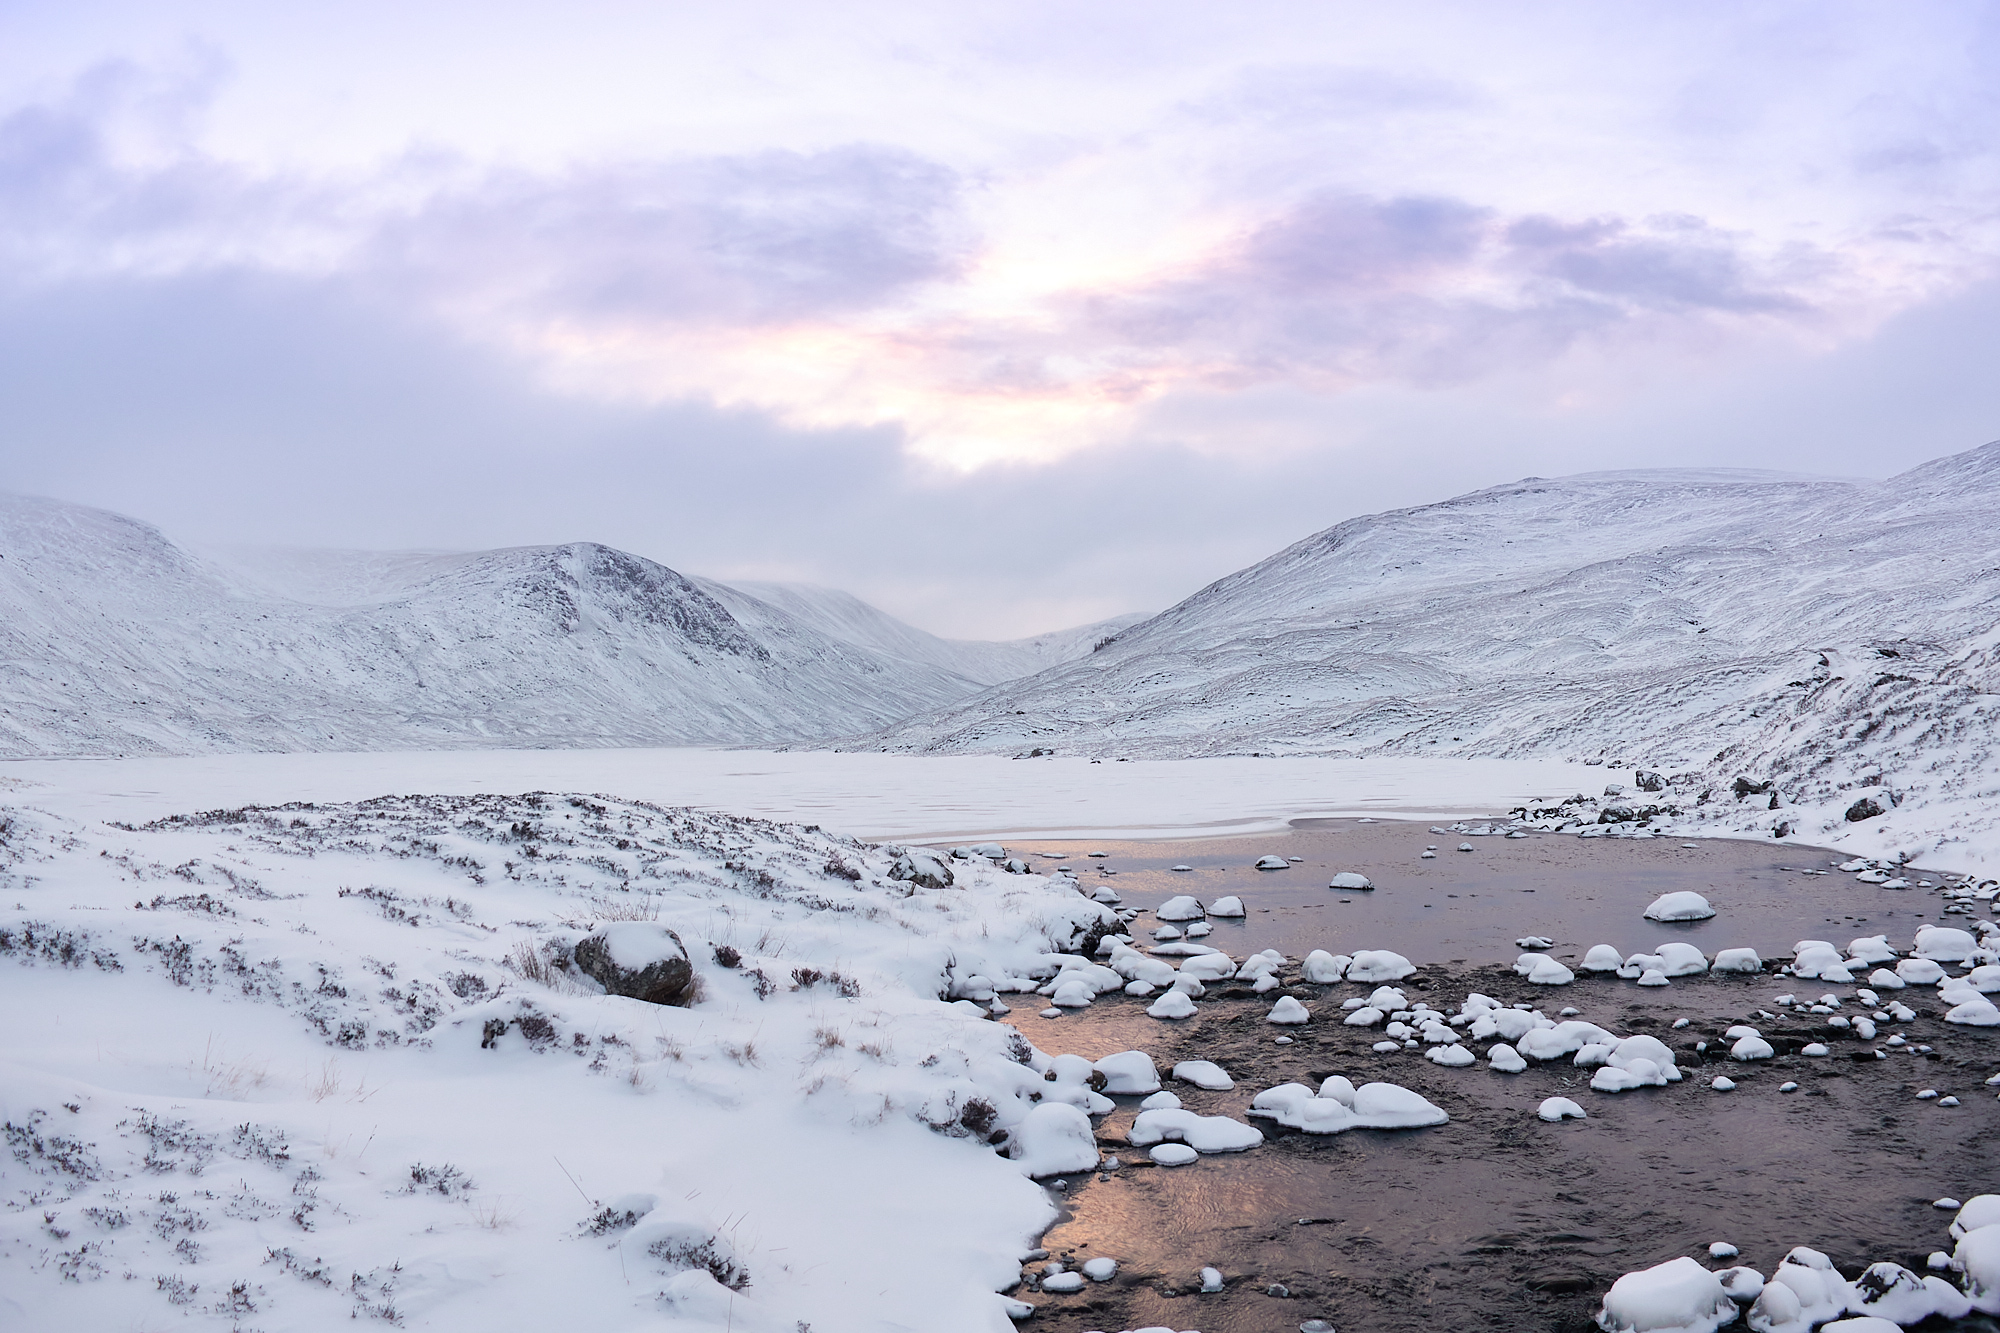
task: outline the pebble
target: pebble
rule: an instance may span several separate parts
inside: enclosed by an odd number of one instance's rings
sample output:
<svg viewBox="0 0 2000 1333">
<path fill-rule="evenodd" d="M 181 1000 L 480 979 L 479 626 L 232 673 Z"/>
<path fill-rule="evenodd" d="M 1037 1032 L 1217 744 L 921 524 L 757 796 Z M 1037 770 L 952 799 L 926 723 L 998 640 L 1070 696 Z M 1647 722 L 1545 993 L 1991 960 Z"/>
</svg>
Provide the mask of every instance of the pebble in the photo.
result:
<svg viewBox="0 0 2000 1333">
<path fill-rule="evenodd" d="M 1683 1029 L 1690 1026 L 1691 1020 L 1686 1018 L 1682 1018 L 1675 1021 L 1672 1025 L 1674 1029 Z"/>
<path fill-rule="evenodd" d="M 1960 1105 L 1960 1100 L 1954 1096 L 1945 1096 L 1939 1100 L 1938 1104 L 1942 1107 L 1955 1107 Z"/>
<path fill-rule="evenodd" d="M 1046 1019 L 1053 1018 L 1060 1018 L 1062 1015 L 1062 1010 L 1055 1007 L 1051 1007 L 1040 1012 L 1039 1016 Z"/>
<path fill-rule="evenodd" d="M 1337 1333 L 1335 1327 L 1326 1320 L 1318 1319 L 1311 1319 L 1299 1324 L 1300 1333 Z"/>
<path fill-rule="evenodd" d="M 1737 1086 L 1735 1082 L 1725 1076 L 1718 1076 L 1713 1079 L 1711 1086 L 1714 1090 L 1724 1092 L 1733 1091 Z"/>
<path fill-rule="evenodd" d="M 1741 1251 L 1735 1246 L 1727 1242 L 1717 1241 L 1709 1245 L 1708 1250 L 1709 1256 L 1714 1259 L 1727 1259 L 1737 1257 Z"/>
<path fill-rule="evenodd" d="M 1116 1273 L 1118 1266 L 1116 1261 L 1107 1257 L 1098 1257 L 1086 1261 L 1081 1267 L 1083 1274 L 1091 1280 L 1097 1282 L 1109 1281 Z"/>
<path fill-rule="evenodd" d="M 1288 1287 L 1281 1283 L 1271 1283 L 1266 1290 L 1266 1295 L 1277 1298 L 1288 1298 L 1291 1294 Z"/>
<path fill-rule="evenodd" d="M 1916 1098 L 1920 1100 L 1935 1100 L 1939 1095 L 1935 1089 L 1925 1089 L 1920 1091 L 1916 1094 Z"/>
<path fill-rule="evenodd" d="M 1280 1036 L 1275 1039 L 1275 1044 L 1282 1045 L 1293 1044 L 1294 1039 L 1287 1036 Z"/>
<path fill-rule="evenodd" d="M 1788 1093 L 1796 1091 L 1799 1086 L 1796 1082 L 1787 1081 L 1779 1086 L 1779 1093 Z"/>
<path fill-rule="evenodd" d="M 1944 1252 L 1936 1251 L 1929 1255 L 1927 1261 L 1927 1267 L 1933 1271 L 1947 1271 L 1951 1265 L 1951 1257 Z"/>
<path fill-rule="evenodd" d="M 1474 850 L 1473 845 L 1468 842 L 1464 842 L 1459 845 L 1458 850 L 1462 852 L 1471 852 Z"/>
<path fill-rule="evenodd" d="M 1201 1291 L 1210 1293 L 1222 1291 L 1224 1287 L 1224 1278 L 1220 1271 L 1212 1267 L 1205 1267 L 1200 1270 Z"/>
<path fill-rule="evenodd" d="M 1960 1200 L 1949 1197 L 1943 1197 L 1933 1201 L 1931 1207 L 1943 1211 L 1957 1211 L 1963 1206 Z"/>
</svg>

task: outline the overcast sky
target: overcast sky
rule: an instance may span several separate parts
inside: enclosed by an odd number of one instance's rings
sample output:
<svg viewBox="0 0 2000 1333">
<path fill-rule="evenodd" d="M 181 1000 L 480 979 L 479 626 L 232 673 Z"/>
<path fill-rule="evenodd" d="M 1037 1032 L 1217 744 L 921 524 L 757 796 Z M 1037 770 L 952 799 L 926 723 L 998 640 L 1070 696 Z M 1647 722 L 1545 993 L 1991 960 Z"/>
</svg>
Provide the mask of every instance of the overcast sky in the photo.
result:
<svg viewBox="0 0 2000 1333">
<path fill-rule="evenodd" d="M 237 3 L 0 0 L 0 485 L 130 512 L 189 542 L 451 548 L 598 539 L 700 574 L 831 583 L 942 634 L 1000 638 L 1166 604 L 1343 517 L 1527 476 L 1627 466 L 1747 466 L 1878 477 L 2000 436 L 2000 9 L 1981 3 L 1016 3 Z"/>
</svg>

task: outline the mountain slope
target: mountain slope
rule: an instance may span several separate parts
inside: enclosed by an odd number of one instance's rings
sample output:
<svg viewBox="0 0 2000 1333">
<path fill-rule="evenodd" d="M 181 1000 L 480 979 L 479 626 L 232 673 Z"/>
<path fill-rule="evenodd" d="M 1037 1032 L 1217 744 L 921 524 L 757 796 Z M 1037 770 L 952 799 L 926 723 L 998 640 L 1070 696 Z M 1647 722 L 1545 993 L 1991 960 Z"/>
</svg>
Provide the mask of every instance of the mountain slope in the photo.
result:
<svg viewBox="0 0 2000 1333">
<path fill-rule="evenodd" d="M 743 582 L 731 585 L 704 580 L 700 584 L 741 619 L 750 620 L 759 614 L 754 606 L 738 604 L 752 601 L 777 610 L 827 636 L 910 661 L 927 663 L 986 685 L 1025 676 L 1088 653 L 1095 643 L 1147 618 L 1138 613 L 1013 641 L 949 640 L 923 632 L 840 590 L 810 585 L 766 582 Z"/>
<path fill-rule="evenodd" d="M 1813 691 L 1823 649 L 1846 661 L 1895 661 L 1907 672 L 1941 670 L 2000 617 L 2000 555 L 1988 533 L 2000 489 L 2000 445 L 1991 445 L 1876 483 L 1714 471 L 1621 472 L 1521 482 L 1337 525 L 1212 585 L 1083 658 L 867 737 L 870 749 L 1009 752 L 1034 743 L 1139 757 L 1234 753 L 1425 753 L 1627 755 L 1659 764 L 1703 762 L 1759 731 L 1764 715 Z"/>
<path fill-rule="evenodd" d="M 321 564 L 317 602 L 276 594 L 268 582 L 195 559 L 145 523 L 52 500 L 0 496 L 0 752 L 11 756 L 281 749 L 385 749 L 495 745 L 612 745 L 768 742 L 854 731 L 966 695 L 977 683 L 943 668 L 870 651 L 823 634 L 772 609 L 747 626 L 701 586 L 664 566 L 591 543 L 462 554 L 381 556 L 366 570 Z"/>
</svg>

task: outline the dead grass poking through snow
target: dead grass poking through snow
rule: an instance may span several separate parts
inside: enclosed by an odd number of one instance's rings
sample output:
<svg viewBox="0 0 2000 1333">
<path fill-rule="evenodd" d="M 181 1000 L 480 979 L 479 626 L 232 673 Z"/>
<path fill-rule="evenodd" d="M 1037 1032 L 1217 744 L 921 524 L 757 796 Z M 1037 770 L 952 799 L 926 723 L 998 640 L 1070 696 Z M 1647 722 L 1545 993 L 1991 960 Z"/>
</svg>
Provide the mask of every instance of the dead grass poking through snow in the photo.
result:
<svg viewBox="0 0 2000 1333">
<path fill-rule="evenodd" d="M 592 897 L 593 915 L 601 921 L 653 922 L 659 920 L 660 904 L 657 896 L 649 893 L 637 893 L 621 896 L 599 895 Z"/>
</svg>

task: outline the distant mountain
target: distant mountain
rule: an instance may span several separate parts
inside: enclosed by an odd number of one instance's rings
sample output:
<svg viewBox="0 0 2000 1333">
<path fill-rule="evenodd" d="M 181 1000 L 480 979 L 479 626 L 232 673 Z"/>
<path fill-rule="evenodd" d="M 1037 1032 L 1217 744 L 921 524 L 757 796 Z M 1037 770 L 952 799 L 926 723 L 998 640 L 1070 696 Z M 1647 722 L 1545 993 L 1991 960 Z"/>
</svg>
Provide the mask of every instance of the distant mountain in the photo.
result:
<svg viewBox="0 0 2000 1333">
<path fill-rule="evenodd" d="M 834 589 L 802 584 L 745 581 L 732 585 L 699 581 L 741 620 L 753 620 L 760 614 L 757 607 L 774 608 L 830 637 L 892 656 L 936 666 L 985 685 L 1022 677 L 1089 653 L 1097 642 L 1147 618 L 1142 614 L 1130 614 L 1095 623 L 1018 640 L 990 642 L 942 639 L 903 623 L 850 594 Z"/>
<path fill-rule="evenodd" d="M 227 561 L 190 554 L 144 523 L 99 510 L 43 499 L 0 495 L 0 753 L 10 757 L 228 751 L 770 743 L 851 733 L 972 694 L 992 675 L 970 676 L 923 656 L 884 651 L 857 637 L 829 633 L 779 607 L 611 548 L 585 543 L 467 553 L 235 552 Z M 855 601 L 889 632 L 897 623 Z"/>
<path fill-rule="evenodd" d="M 1743 763 L 1871 765 L 1864 736 L 1838 745 L 1825 736 L 1865 727 L 1870 705 L 1852 696 L 1855 681 L 1913 688 L 1949 676 L 1937 709 L 1959 708 L 1991 652 L 1978 639 L 2000 622 L 2000 551 L 1991 516 L 2000 508 L 2000 445 L 1989 445 L 1876 483 L 1728 471 L 1637 471 L 1525 480 L 1438 503 L 1351 520 L 1307 538 L 1120 633 L 1097 652 L 894 725 L 853 746 L 928 752 L 1016 752 L 1033 744 L 1103 755 L 1162 757 L 1235 753 L 1569 755 L 1657 764 Z M 1983 716 L 1960 726 L 1966 736 L 1991 730 Z M 1903 721 L 1931 706 L 1907 699 Z"/>
</svg>

